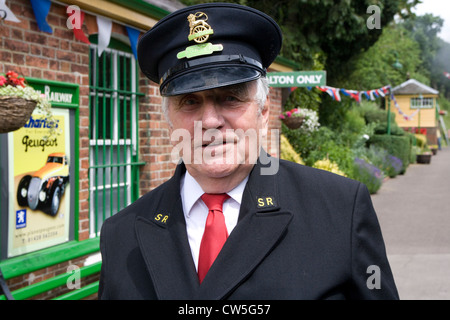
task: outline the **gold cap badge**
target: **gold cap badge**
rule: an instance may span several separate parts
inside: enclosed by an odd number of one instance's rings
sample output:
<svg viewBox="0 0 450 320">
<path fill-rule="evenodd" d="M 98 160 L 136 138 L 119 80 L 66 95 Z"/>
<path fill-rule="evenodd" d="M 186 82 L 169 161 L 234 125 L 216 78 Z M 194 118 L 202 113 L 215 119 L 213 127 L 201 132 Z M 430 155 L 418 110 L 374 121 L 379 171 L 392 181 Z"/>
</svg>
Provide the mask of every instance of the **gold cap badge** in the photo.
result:
<svg viewBox="0 0 450 320">
<path fill-rule="evenodd" d="M 194 14 L 189 14 L 187 20 L 189 21 L 190 33 L 188 37 L 189 41 L 193 40 L 198 43 L 203 43 L 207 41 L 209 37 L 209 35 L 214 33 L 214 32 L 210 25 L 207 23 L 208 17 L 204 12 L 198 12 Z M 204 17 L 204 20 L 199 18 Z"/>
<path fill-rule="evenodd" d="M 187 19 L 189 23 L 190 31 L 188 36 L 188 40 L 198 43 L 197 45 L 189 46 L 185 50 L 178 53 L 177 56 L 178 59 L 186 58 L 190 58 L 203 55 L 207 55 L 211 54 L 216 51 L 222 51 L 224 47 L 220 44 L 205 43 L 214 32 L 210 25 L 207 23 L 208 17 L 205 13 L 201 12 L 196 12 L 198 13 L 188 15 Z"/>
</svg>

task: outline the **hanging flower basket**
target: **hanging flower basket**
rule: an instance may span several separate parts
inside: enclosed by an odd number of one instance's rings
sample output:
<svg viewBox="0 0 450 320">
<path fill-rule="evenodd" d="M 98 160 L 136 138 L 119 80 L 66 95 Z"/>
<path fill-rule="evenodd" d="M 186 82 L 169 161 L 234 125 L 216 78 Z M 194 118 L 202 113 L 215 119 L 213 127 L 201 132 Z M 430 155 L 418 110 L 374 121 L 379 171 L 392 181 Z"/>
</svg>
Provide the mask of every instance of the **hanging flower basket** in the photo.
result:
<svg viewBox="0 0 450 320">
<path fill-rule="evenodd" d="M 36 101 L 28 100 L 21 98 L 14 97 L 8 96 L 0 96 L 0 133 L 5 133 L 17 130 L 25 125 L 29 119 L 32 113 L 36 106 Z"/>
<path fill-rule="evenodd" d="M 299 129 L 306 133 L 312 132 L 318 129 L 320 125 L 318 121 L 318 117 L 317 112 L 309 109 L 303 108 L 294 108 L 279 115 L 279 119 L 290 129 Z"/>
<path fill-rule="evenodd" d="M 292 116 L 294 117 L 290 117 L 282 119 L 281 119 L 286 126 L 290 129 L 298 129 L 302 124 L 304 120 L 304 117 Z"/>
<path fill-rule="evenodd" d="M 35 108 L 41 112 L 49 121 L 55 123 L 51 110 L 51 104 L 45 97 L 26 84 L 25 79 L 13 71 L 9 71 L 4 75 L 0 75 L 0 133 L 5 133 L 17 130 L 26 124 Z M 54 133 L 55 129 L 53 125 L 50 129 L 50 133 Z"/>
</svg>

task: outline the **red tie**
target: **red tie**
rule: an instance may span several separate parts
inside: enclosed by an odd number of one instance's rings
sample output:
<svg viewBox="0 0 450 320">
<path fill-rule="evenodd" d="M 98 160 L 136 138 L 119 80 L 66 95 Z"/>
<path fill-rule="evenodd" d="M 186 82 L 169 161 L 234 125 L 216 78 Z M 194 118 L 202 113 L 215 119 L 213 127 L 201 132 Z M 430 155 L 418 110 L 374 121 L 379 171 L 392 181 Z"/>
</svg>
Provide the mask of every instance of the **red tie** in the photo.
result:
<svg viewBox="0 0 450 320">
<path fill-rule="evenodd" d="M 209 209 L 208 217 L 207 218 L 204 232 L 201 243 L 199 255 L 198 268 L 198 276 L 201 284 L 205 276 L 224 244 L 228 236 L 228 234 L 222 209 L 223 202 L 230 197 L 226 194 L 205 194 L 200 197 Z"/>
</svg>

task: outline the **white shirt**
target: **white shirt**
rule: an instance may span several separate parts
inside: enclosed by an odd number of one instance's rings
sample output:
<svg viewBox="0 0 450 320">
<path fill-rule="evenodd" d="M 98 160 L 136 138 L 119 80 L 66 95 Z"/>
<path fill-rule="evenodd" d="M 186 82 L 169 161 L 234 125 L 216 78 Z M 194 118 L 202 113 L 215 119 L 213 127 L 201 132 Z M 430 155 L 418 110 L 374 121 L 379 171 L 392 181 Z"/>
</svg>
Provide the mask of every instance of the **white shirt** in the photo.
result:
<svg viewBox="0 0 450 320">
<path fill-rule="evenodd" d="M 181 180 L 180 188 L 184 214 L 185 216 L 187 232 L 189 242 L 193 259 L 197 270 L 198 265 L 198 259 L 201 242 L 209 210 L 205 203 L 199 198 L 205 193 L 201 187 L 193 177 L 186 171 L 185 175 Z M 243 193 L 248 177 L 246 177 L 239 185 L 229 192 L 227 194 L 231 197 L 223 203 L 223 211 L 228 234 L 230 235 L 236 225 L 238 220 L 241 201 Z"/>
</svg>

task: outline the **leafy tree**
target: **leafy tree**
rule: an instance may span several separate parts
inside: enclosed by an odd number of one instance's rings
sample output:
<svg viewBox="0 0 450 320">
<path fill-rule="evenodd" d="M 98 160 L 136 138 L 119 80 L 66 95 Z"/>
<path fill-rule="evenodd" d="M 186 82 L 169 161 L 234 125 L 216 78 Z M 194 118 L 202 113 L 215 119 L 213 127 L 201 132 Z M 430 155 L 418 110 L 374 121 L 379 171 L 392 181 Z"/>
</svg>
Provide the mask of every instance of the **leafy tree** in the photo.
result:
<svg viewBox="0 0 450 320">
<path fill-rule="evenodd" d="M 366 12 L 370 5 L 378 5 L 381 10 L 380 20 L 382 28 L 392 21 L 394 16 L 400 10 L 402 3 L 412 4 L 419 0 L 362 0 L 356 1 L 342 0 L 338 1 L 332 0 L 280 0 L 275 2 L 271 0 L 230 0 L 226 2 L 240 3 L 260 10 L 269 14 L 275 19 L 282 29 L 284 38 L 282 52 L 282 56 L 299 63 L 303 70 L 314 70 L 318 64 L 325 64 L 328 74 L 328 83 L 337 85 L 334 80 L 335 76 L 339 74 L 346 62 L 356 55 L 373 45 L 382 33 L 382 29 L 367 29 L 367 20 L 371 14 Z M 206 0 L 182 0 L 187 4 L 213 2 Z"/>
<path fill-rule="evenodd" d="M 434 58 L 439 49 L 440 43 L 438 36 L 437 36 L 441 29 L 444 21 L 442 18 L 428 14 L 422 16 L 418 16 L 413 19 L 408 19 L 403 22 L 403 26 L 410 31 L 414 40 L 419 44 L 421 52 L 423 73 L 430 75 Z"/>
<path fill-rule="evenodd" d="M 391 24 L 383 29 L 382 35 L 376 43 L 371 48 L 355 57 L 352 62 L 348 64 L 349 70 L 341 75 L 339 82 L 343 87 L 359 90 L 365 90 L 382 87 L 388 84 L 395 86 L 407 80 L 407 78 L 414 78 L 427 84 L 429 81 L 422 73 L 422 63 L 420 46 L 412 37 L 410 32 L 401 25 L 395 24 Z M 394 66 L 397 62 L 401 64 L 401 69 Z"/>
</svg>

